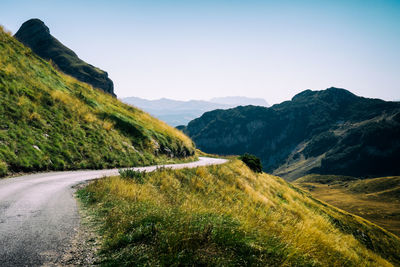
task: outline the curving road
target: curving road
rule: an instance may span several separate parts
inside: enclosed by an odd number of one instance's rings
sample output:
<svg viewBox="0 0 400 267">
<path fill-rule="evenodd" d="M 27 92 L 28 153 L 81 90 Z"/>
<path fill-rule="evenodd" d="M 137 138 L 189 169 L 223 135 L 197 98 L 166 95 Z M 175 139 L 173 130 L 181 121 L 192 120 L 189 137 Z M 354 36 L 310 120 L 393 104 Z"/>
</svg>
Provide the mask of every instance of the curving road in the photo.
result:
<svg viewBox="0 0 400 267">
<path fill-rule="evenodd" d="M 109 170 L 96 170 L 74 171 L 56 172 L 28 175 L 0 180 L 0 266 L 50 266 L 56 264 L 71 241 L 75 230 L 79 225 L 79 216 L 76 202 L 73 195 L 74 191 L 73 186 L 84 181 L 118 174 L 118 168 Z M 187 168 L 226 163 L 224 159 L 200 157 L 198 161 L 189 163 L 165 165 L 162 166 L 175 169 L 182 168 Z M 134 168 L 140 170 L 152 171 L 161 166 L 149 166 Z"/>
</svg>

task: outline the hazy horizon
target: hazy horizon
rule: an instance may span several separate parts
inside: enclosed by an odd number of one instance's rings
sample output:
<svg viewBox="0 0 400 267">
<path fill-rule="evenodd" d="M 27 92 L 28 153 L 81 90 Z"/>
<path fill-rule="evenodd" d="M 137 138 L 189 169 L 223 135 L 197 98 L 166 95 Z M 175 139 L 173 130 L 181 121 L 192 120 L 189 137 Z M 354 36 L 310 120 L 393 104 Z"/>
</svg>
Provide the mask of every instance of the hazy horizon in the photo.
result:
<svg viewBox="0 0 400 267">
<path fill-rule="evenodd" d="M 51 34 L 77 53 L 80 58 L 108 72 L 115 85 L 115 92 L 119 98 L 134 96 L 147 99 L 206 100 L 216 97 L 233 96 L 242 96 L 265 99 L 270 105 L 291 99 L 294 95 L 306 89 L 320 90 L 332 87 L 346 88 L 357 95 L 388 100 L 400 100 L 400 15 L 400 1 L 278 1 L 205 1 L 197 2 L 175 1 L 88 1 L 82 2 L 74 0 L 63 3 L 49 0 L 28 1 L 4 0 L 0 10 L 1 24 L 14 34 L 23 22 L 31 18 L 40 18 L 50 29 Z"/>
</svg>

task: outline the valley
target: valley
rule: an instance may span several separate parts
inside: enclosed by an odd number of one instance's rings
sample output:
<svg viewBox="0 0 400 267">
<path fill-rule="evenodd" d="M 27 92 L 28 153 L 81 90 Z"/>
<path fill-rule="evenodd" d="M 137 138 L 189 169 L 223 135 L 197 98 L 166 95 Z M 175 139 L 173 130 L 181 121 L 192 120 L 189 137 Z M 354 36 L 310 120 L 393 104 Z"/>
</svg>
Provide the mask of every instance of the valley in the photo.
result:
<svg viewBox="0 0 400 267">
<path fill-rule="evenodd" d="M 400 177 L 388 177 L 368 179 L 362 180 L 351 177 L 329 176 L 310 175 L 298 179 L 293 182 L 293 184 L 311 193 L 312 196 L 346 211 L 360 216 L 386 229 L 399 236 L 400 236 Z"/>
</svg>

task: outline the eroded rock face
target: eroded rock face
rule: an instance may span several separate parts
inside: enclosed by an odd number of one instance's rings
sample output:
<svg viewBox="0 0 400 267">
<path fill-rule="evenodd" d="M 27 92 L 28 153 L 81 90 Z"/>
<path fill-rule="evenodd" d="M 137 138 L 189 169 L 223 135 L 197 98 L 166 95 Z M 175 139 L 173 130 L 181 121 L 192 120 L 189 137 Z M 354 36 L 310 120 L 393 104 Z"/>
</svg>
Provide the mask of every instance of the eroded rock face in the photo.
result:
<svg viewBox="0 0 400 267">
<path fill-rule="evenodd" d="M 24 44 L 32 49 L 32 51 L 45 60 L 52 60 L 57 66 L 63 72 L 74 77 L 80 81 L 85 82 L 110 94 L 116 96 L 114 93 L 114 88 L 112 80 L 108 78 L 108 73 L 81 60 L 76 54 L 76 53 L 64 45 L 50 34 L 49 28 L 39 19 L 31 19 L 22 24 L 22 25 L 14 37 Z"/>
</svg>

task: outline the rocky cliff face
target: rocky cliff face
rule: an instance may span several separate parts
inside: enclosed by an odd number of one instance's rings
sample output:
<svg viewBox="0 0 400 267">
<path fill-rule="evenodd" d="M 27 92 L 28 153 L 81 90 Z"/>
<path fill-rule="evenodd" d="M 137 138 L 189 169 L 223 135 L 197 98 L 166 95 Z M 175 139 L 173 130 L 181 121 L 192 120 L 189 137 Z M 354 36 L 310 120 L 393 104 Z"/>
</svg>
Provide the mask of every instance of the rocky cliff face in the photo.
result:
<svg viewBox="0 0 400 267">
<path fill-rule="evenodd" d="M 85 82 L 114 96 L 114 89 L 112 80 L 108 78 L 108 73 L 89 64 L 80 59 L 73 51 L 65 46 L 50 34 L 49 28 L 39 19 L 31 19 L 22 24 L 22 25 L 14 37 L 24 44 L 32 49 L 32 51 L 42 58 L 48 60 L 52 60 L 57 66 L 63 72 L 74 77 L 80 81 Z"/>
<path fill-rule="evenodd" d="M 190 122 L 184 130 L 195 142 L 198 147 L 206 152 L 226 154 L 241 154 L 245 152 L 253 153 L 261 158 L 266 171 L 273 172 L 289 180 L 294 179 L 308 173 L 335 174 L 358 176 L 375 176 L 400 175 L 400 166 L 397 161 L 400 157 L 400 103 L 359 97 L 344 89 L 330 88 L 322 91 L 316 91 L 306 90 L 297 95 L 291 100 L 268 108 L 252 106 L 240 107 L 227 110 L 219 110 L 208 112 L 201 117 Z"/>
</svg>

